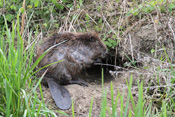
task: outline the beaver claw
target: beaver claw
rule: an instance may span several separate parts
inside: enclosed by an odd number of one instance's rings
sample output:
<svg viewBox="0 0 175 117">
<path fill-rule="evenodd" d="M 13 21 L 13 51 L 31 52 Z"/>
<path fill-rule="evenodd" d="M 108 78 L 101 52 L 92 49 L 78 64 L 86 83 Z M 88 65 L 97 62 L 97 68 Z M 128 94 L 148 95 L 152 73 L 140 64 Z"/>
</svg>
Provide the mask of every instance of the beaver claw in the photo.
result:
<svg viewBox="0 0 175 117">
<path fill-rule="evenodd" d="M 88 83 L 83 80 L 78 80 L 74 81 L 73 80 L 69 81 L 69 84 L 79 84 L 79 85 L 88 87 Z"/>
</svg>

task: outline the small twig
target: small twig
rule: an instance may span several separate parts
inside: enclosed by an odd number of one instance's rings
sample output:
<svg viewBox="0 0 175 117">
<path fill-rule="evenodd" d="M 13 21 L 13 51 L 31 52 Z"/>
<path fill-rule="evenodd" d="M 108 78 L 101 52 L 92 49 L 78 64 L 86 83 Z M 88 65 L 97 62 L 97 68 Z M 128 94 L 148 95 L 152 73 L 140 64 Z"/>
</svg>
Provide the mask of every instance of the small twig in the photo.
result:
<svg viewBox="0 0 175 117">
<path fill-rule="evenodd" d="M 72 27 L 72 30 L 73 28 L 75 32 L 75 29 L 73 27 L 74 22 L 75 23 L 82 12 L 84 10 L 81 10 L 77 15 L 77 17 L 74 17 L 70 23 L 70 27 L 69 30 L 70 32 Z"/>
<path fill-rule="evenodd" d="M 152 21 L 154 25 L 155 36 L 156 40 L 158 40 L 157 34 L 158 36 L 157 31 L 157 23 L 155 23 L 155 21 L 150 13 L 149 16 L 150 16 Z M 154 54 L 155 57 L 157 54 L 157 46 L 156 46 L 155 50 L 156 50 Z M 157 45 L 157 41 L 156 41 L 156 45 Z M 158 19 L 158 18 L 157 17 L 157 19 Z"/>
<path fill-rule="evenodd" d="M 172 18 L 171 17 L 168 23 L 168 25 L 173 35 L 174 39 L 174 44 L 175 42 L 175 34 L 171 25 Z"/>
<path fill-rule="evenodd" d="M 21 30 L 20 34 L 22 35 L 24 31 L 25 23 L 25 0 L 23 0 L 23 7 L 24 11 L 22 15 L 22 23 Z"/>
<path fill-rule="evenodd" d="M 62 0 L 59 1 L 62 1 L 57 3 L 59 3 L 65 7 L 67 11 L 68 10 L 69 12 L 69 8 L 65 5 L 63 4 Z"/>
<path fill-rule="evenodd" d="M 107 66 L 116 67 L 120 67 L 115 65 L 110 64 L 98 63 L 94 63 L 94 65 L 98 65 Z"/>
<path fill-rule="evenodd" d="M 131 39 L 131 37 L 129 33 L 129 38 L 130 42 L 131 50 L 132 61 L 134 61 L 133 50 Z"/>
<path fill-rule="evenodd" d="M 26 48 L 27 51 L 31 46 L 32 46 L 34 42 L 36 42 L 39 38 L 40 37 L 42 36 L 42 32 L 38 35 L 37 36 L 34 41 L 29 44 Z"/>
<path fill-rule="evenodd" d="M 102 14 L 103 19 L 107 24 L 112 31 L 118 38 L 120 40 L 121 40 L 119 36 L 113 28 L 106 19 L 104 15 L 103 16 L 103 11 Z"/>
<path fill-rule="evenodd" d="M 71 9 L 70 9 L 66 19 L 64 25 L 65 23 L 66 32 L 68 29 L 67 25 L 68 23 L 68 19 L 70 15 Z"/>
<path fill-rule="evenodd" d="M 96 21 L 84 10 L 83 10 L 93 22 L 97 25 Z"/>
</svg>

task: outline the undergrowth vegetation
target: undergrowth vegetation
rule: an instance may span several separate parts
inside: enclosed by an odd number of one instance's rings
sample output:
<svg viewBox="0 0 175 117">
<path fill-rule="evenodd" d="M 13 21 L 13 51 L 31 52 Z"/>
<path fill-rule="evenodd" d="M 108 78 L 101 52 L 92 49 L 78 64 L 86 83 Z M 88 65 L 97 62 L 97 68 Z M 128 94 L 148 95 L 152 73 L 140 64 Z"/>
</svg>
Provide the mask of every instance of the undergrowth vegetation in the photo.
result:
<svg viewBox="0 0 175 117">
<path fill-rule="evenodd" d="M 0 101 L 0 115 L 3 116 L 33 116 L 46 115 L 47 117 L 48 113 L 55 115 L 54 114 L 54 113 L 45 106 L 43 100 L 38 99 L 36 89 L 39 85 L 40 87 L 40 90 L 42 94 L 41 86 L 39 84 L 40 80 L 36 81 L 36 82 L 34 86 L 32 80 L 33 75 L 33 71 L 37 64 L 37 63 L 32 64 L 34 53 L 34 46 L 35 48 L 34 40 L 32 41 L 32 39 L 31 34 L 25 41 L 29 43 L 27 43 L 27 47 L 24 46 L 24 41 L 20 33 L 19 23 L 19 16 L 17 17 L 16 26 L 14 22 L 12 22 L 12 29 L 10 30 L 7 23 L 5 16 L 4 15 L 5 28 L 6 31 L 3 30 L 5 34 L 5 36 L 1 35 L 0 44 L 0 78 L 0 89 L 1 91 L 0 96 L 1 94 Z M 31 40 L 32 42 L 30 43 Z"/>
<path fill-rule="evenodd" d="M 130 116 L 140 117 L 144 116 L 148 117 L 161 116 L 175 116 L 175 88 L 174 53 L 175 28 L 173 24 L 175 12 L 175 0 L 147 0 L 143 1 L 139 0 L 132 0 L 128 1 L 116 0 L 103 1 L 93 0 L 41 0 L 1 0 L 0 3 L 0 116 L 57 116 L 55 111 L 49 109 L 47 104 L 44 103 L 44 101 L 40 82 L 42 78 L 36 79 L 35 72 L 34 70 L 41 59 L 35 62 L 34 59 L 36 57 L 35 45 L 39 40 L 49 36 L 56 32 L 68 31 L 75 32 L 80 32 L 93 31 L 98 32 L 101 38 L 108 47 L 110 58 L 114 57 L 123 63 L 120 67 L 124 70 L 132 69 L 131 76 L 126 82 L 127 86 L 127 91 L 126 90 L 122 92 L 120 90 L 114 91 L 113 83 L 111 81 L 110 92 L 104 87 L 102 79 L 102 96 L 100 117 L 111 116 L 115 117 L 118 116 Z M 140 28 L 145 26 L 152 27 L 156 41 L 154 40 L 149 40 L 149 45 L 142 45 L 146 48 L 135 47 L 140 44 L 138 40 L 135 41 L 139 44 L 135 46 L 131 37 L 141 30 Z M 112 72 L 115 78 L 119 73 L 117 68 L 118 64 L 116 62 L 112 62 L 116 71 Z M 89 116 L 92 116 L 94 98 L 93 96 L 89 109 Z M 74 111 L 74 102 L 72 102 L 72 116 L 75 116 Z M 64 112 L 58 111 L 60 115 L 68 115 Z M 110 102 L 107 97 L 108 93 L 111 95 Z M 164 32 L 163 36 L 159 36 L 160 32 Z M 39 98 L 37 93 L 40 93 L 41 99 Z M 166 43 L 160 43 L 163 39 Z M 127 92 L 127 98 L 123 95 Z M 37 86 L 40 92 L 36 91 Z M 153 46 L 148 47 L 151 43 Z M 113 94 L 117 92 L 116 96 Z M 119 111 L 116 109 L 120 107 Z"/>
</svg>

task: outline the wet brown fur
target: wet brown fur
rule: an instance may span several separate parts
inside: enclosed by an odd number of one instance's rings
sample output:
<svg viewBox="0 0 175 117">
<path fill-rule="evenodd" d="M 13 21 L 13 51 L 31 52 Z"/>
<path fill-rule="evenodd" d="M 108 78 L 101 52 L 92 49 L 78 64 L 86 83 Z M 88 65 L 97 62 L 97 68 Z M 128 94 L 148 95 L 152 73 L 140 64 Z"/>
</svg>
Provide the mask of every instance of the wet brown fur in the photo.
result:
<svg viewBox="0 0 175 117">
<path fill-rule="evenodd" d="M 93 64 L 95 60 L 104 58 L 106 54 L 107 50 L 106 45 L 102 42 L 97 33 L 92 32 L 86 33 L 79 33 L 63 32 L 65 33 L 61 33 L 55 34 L 49 38 L 43 41 L 43 43 L 39 45 L 38 46 L 37 50 L 38 50 L 37 54 L 37 58 L 39 58 L 43 52 L 44 52 L 49 48 L 54 45 L 64 41 L 66 40 L 67 41 L 57 46 L 50 50 L 40 62 L 38 66 L 40 68 L 45 66 L 49 64 L 60 60 L 64 60 L 64 61 L 51 65 L 46 68 L 45 68 L 38 73 L 42 75 L 47 68 L 48 70 L 45 76 L 49 78 L 51 77 L 57 82 L 60 84 L 68 84 L 73 80 L 78 80 L 78 74 L 84 69 L 92 65 L 94 65 Z"/>
</svg>

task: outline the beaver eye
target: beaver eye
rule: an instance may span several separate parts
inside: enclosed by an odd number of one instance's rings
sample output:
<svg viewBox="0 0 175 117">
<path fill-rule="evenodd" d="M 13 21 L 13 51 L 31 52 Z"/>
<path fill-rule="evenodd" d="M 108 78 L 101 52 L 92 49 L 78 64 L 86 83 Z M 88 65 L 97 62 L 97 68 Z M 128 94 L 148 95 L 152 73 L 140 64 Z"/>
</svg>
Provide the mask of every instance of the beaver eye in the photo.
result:
<svg viewBox="0 0 175 117">
<path fill-rule="evenodd" d="M 94 37 L 91 37 L 90 40 L 92 42 L 96 41 L 95 40 Z"/>
</svg>

